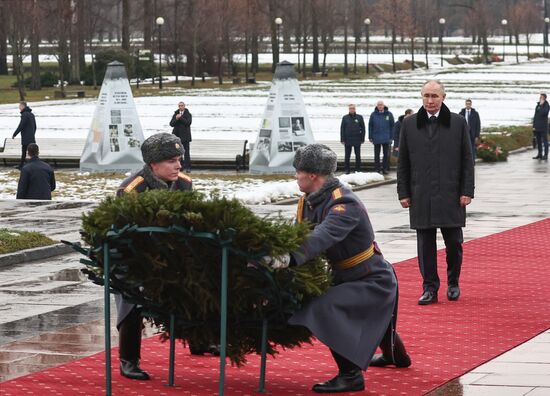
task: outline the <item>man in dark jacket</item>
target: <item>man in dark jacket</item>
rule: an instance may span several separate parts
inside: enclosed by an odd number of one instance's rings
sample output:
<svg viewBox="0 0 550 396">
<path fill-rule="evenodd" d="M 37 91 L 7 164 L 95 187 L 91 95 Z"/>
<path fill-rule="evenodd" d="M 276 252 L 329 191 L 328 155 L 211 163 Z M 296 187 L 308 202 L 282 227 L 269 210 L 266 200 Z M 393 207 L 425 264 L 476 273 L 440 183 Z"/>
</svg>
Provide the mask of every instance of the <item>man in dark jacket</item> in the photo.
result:
<svg viewBox="0 0 550 396">
<path fill-rule="evenodd" d="M 447 279 L 448 284 L 447 295 L 448 300 L 455 301 L 460 297 L 459 278 L 462 261 L 462 229 L 465 225 L 466 212 L 465 208 L 471 201 L 474 196 L 474 167 L 472 157 L 469 130 L 464 118 L 451 112 L 443 103 L 445 96 L 444 86 L 440 81 L 430 80 L 424 84 L 422 91 L 423 105 L 417 114 L 404 119 L 401 132 L 397 179 L 398 197 L 403 208 L 409 208 L 411 228 L 416 229 L 419 265 L 423 280 L 423 293 L 419 301 L 420 306 L 435 303 L 439 300 L 437 295 L 440 283 L 437 271 L 437 256 L 436 232 L 439 227 L 446 245 Z"/>
<path fill-rule="evenodd" d="M 345 173 L 350 174 L 350 160 L 352 147 L 354 151 L 356 160 L 355 165 L 355 171 L 360 173 L 361 162 L 360 148 L 365 139 L 365 124 L 362 116 L 356 113 L 356 106 L 353 104 L 349 104 L 348 109 L 349 113 L 342 118 L 341 127 L 341 142 L 345 147 Z"/>
<path fill-rule="evenodd" d="M 374 144 L 375 153 L 374 154 L 375 170 L 380 173 L 385 174 L 389 174 L 389 149 L 393 139 L 392 132 L 393 134 L 394 120 L 393 115 L 384 104 L 382 100 L 378 101 L 374 111 L 371 115 L 369 121 L 369 141 Z M 381 167 L 380 160 L 380 152 L 382 147 L 383 153 L 383 162 Z"/>
<path fill-rule="evenodd" d="M 459 114 L 464 117 L 469 128 L 473 159 L 475 160 L 476 156 L 476 139 L 479 139 L 481 129 L 479 113 L 472 107 L 472 102 L 470 98 L 465 101 L 465 108 L 461 109 Z"/>
<path fill-rule="evenodd" d="M 534 115 L 533 120 L 533 131 L 535 135 L 538 152 L 537 156 L 533 157 L 533 159 L 539 159 L 548 160 L 548 124 L 549 126 L 548 118 L 550 107 L 547 100 L 547 95 L 544 93 L 542 93 L 536 106 Z M 542 150 L 544 145 L 544 155 Z"/>
<path fill-rule="evenodd" d="M 191 170 L 190 149 L 190 143 L 192 140 L 191 131 L 190 127 L 192 123 L 192 116 L 184 102 L 179 102 L 178 106 L 178 110 L 175 111 L 169 125 L 173 127 L 172 133 L 178 137 L 179 137 L 183 145 L 184 153 L 184 158 L 182 163 L 182 167 L 188 174 Z"/>
<path fill-rule="evenodd" d="M 55 190 L 56 186 L 54 171 L 48 164 L 39 159 L 39 147 L 34 143 L 30 143 L 27 148 L 29 162 L 22 167 L 19 180 L 16 198 L 21 199 L 51 200 L 52 197 L 51 192 Z"/>
<path fill-rule="evenodd" d="M 393 156 L 398 157 L 399 152 L 399 148 L 400 130 L 403 119 L 409 116 L 414 113 L 412 109 L 406 109 L 404 115 L 399 116 L 398 121 L 396 121 L 394 125 L 392 134 L 393 136 Z"/>
<path fill-rule="evenodd" d="M 296 169 L 296 177 L 299 188 L 304 193 L 299 202 L 297 212 L 297 222 L 308 221 L 313 225 L 313 229 L 301 246 L 295 252 L 279 257 L 265 258 L 272 268 L 282 268 L 292 265 L 300 265 L 323 252 L 331 266 L 334 285 L 291 317 L 288 323 L 306 327 L 321 341 L 328 346 L 338 367 L 338 375 L 330 380 L 313 386 L 313 391 L 323 393 L 358 391 L 364 389 L 363 371 L 370 365 L 380 367 L 390 365 L 407 368 L 411 363 L 402 341 L 395 331 L 397 312 L 397 281 L 392 266 L 383 257 L 374 240 L 374 233 L 366 209 L 360 199 L 348 188 L 343 186 L 333 174 L 336 169 L 336 154 L 325 145 L 313 144 L 299 149 L 296 153 L 293 165 Z M 380 344 L 383 353 L 373 357 L 374 352 Z"/>
<path fill-rule="evenodd" d="M 27 148 L 30 143 L 36 143 L 35 138 L 36 126 L 35 117 L 30 107 L 28 107 L 26 102 L 22 101 L 19 105 L 20 115 L 21 113 L 21 119 L 19 124 L 12 136 L 13 140 L 20 132 L 21 134 L 22 154 L 20 162 L 17 168 L 20 169 L 23 167 L 27 153 Z"/>
<path fill-rule="evenodd" d="M 180 160 L 183 153 L 183 147 L 179 138 L 167 133 L 160 133 L 151 136 L 142 143 L 141 150 L 145 164 L 142 169 L 122 182 L 117 192 L 117 196 L 132 193 L 141 193 L 148 190 L 157 189 L 167 189 L 177 191 L 192 191 L 192 179 L 180 172 L 181 167 Z M 139 367 L 142 325 L 143 320 L 140 308 L 134 304 L 125 301 L 120 294 L 116 294 L 115 299 L 118 313 L 117 324 L 119 337 L 120 374 L 130 379 L 147 380 L 151 377 Z"/>
</svg>

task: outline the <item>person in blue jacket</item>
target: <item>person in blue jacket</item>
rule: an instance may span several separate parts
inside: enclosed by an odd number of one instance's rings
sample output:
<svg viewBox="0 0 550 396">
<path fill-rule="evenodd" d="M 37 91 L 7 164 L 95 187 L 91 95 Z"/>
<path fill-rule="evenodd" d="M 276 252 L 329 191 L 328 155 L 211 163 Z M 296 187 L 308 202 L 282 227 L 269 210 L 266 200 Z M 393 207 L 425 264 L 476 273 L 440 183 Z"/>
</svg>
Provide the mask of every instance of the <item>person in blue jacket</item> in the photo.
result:
<svg viewBox="0 0 550 396">
<path fill-rule="evenodd" d="M 389 149 L 393 139 L 394 116 L 388 109 L 382 100 L 379 100 L 376 105 L 374 112 L 370 115 L 369 124 L 369 141 L 374 144 L 375 154 L 375 170 L 382 174 L 389 174 Z M 383 154 L 383 161 L 381 166 L 380 162 L 380 152 L 382 148 Z"/>
</svg>

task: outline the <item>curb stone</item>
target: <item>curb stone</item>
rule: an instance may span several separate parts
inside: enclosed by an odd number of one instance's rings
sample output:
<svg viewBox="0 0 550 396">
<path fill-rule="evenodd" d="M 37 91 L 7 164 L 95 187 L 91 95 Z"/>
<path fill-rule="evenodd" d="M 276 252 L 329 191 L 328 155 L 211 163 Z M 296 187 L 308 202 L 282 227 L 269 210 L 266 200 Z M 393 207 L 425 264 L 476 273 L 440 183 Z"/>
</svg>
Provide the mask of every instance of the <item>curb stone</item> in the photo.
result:
<svg viewBox="0 0 550 396">
<path fill-rule="evenodd" d="M 31 261 L 43 259 L 51 257 L 70 253 L 75 251 L 71 247 L 62 243 L 58 243 L 56 244 L 47 246 L 28 249 L 0 255 L 0 268 L 6 267 Z"/>
</svg>

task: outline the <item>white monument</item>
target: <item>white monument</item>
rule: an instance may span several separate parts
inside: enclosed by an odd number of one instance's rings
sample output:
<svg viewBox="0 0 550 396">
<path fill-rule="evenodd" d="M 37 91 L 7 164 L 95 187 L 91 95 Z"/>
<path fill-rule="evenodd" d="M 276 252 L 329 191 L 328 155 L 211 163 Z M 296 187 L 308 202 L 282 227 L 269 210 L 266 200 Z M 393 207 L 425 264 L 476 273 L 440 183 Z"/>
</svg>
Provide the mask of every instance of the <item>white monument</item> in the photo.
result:
<svg viewBox="0 0 550 396">
<path fill-rule="evenodd" d="M 124 64 L 115 61 L 108 64 L 91 125 L 80 161 L 80 171 L 97 172 L 119 172 L 123 173 L 136 171 L 143 167 L 143 162 L 140 147 L 144 138 Z"/>
<path fill-rule="evenodd" d="M 249 171 L 253 174 L 291 174 L 295 172 L 292 164 L 295 152 L 298 148 L 315 142 L 313 136 L 298 82 L 295 73 L 293 64 L 283 61 L 277 65 L 259 133 L 250 155 Z"/>
</svg>

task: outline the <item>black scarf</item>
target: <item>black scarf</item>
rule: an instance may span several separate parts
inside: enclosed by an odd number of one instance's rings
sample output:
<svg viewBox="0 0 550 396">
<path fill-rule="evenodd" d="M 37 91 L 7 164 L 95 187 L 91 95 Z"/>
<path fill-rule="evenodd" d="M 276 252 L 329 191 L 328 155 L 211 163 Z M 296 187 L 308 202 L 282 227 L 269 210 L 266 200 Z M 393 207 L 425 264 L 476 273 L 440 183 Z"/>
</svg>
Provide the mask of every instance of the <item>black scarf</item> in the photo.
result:
<svg viewBox="0 0 550 396">
<path fill-rule="evenodd" d="M 143 176 L 147 185 L 151 189 L 167 189 L 174 190 L 176 183 L 172 182 L 166 182 L 159 178 L 154 174 L 150 165 L 146 164 L 143 168 Z"/>
</svg>

